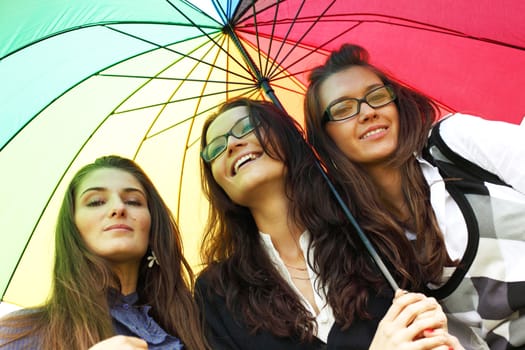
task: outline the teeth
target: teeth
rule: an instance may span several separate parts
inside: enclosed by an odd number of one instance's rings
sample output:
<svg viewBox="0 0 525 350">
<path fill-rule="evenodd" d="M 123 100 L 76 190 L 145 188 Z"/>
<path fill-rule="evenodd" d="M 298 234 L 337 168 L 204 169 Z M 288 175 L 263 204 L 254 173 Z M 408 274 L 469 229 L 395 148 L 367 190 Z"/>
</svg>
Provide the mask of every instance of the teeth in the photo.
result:
<svg viewBox="0 0 525 350">
<path fill-rule="evenodd" d="M 385 128 L 380 128 L 373 130 L 367 133 L 361 137 L 361 139 L 365 139 L 373 135 L 383 131 L 387 129 Z"/>
<path fill-rule="evenodd" d="M 236 174 L 241 165 L 250 160 L 253 160 L 257 158 L 258 157 L 254 154 L 250 153 L 250 154 L 245 155 L 238 159 L 235 163 L 233 168 L 234 170 L 234 174 Z"/>
</svg>

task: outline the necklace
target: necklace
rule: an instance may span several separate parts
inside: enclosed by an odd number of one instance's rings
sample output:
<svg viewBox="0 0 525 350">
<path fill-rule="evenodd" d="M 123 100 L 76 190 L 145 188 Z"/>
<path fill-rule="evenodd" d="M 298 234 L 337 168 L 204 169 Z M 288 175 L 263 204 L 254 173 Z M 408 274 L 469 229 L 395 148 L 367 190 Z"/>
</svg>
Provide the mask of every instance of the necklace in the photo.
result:
<svg viewBox="0 0 525 350">
<path fill-rule="evenodd" d="M 295 280 L 308 281 L 311 279 L 308 277 L 304 277 L 294 276 L 290 274 L 291 279 Z"/>
<path fill-rule="evenodd" d="M 307 268 L 305 267 L 297 267 L 291 266 L 285 263 L 284 264 L 285 266 L 291 269 L 293 269 L 299 271 L 307 271 Z"/>
</svg>

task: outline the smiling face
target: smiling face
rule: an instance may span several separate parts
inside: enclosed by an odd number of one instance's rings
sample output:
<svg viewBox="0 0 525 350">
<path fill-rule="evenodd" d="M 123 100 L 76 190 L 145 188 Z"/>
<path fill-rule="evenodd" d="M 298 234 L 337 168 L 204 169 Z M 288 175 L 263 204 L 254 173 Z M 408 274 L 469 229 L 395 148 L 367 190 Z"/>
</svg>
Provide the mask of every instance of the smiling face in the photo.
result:
<svg viewBox="0 0 525 350">
<path fill-rule="evenodd" d="M 145 254 L 148 247 L 151 218 L 146 195 L 144 189 L 136 178 L 128 172 L 112 168 L 102 168 L 91 172 L 80 182 L 75 198 L 75 210 L 74 219 L 81 236 L 89 249 L 98 256 L 102 257 L 112 264 L 131 264 L 137 268 L 141 259 Z"/>
<path fill-rule="evenodd" d="M 393 102 L 375 109 L 365 103 L 361 103 L 359 114 L 351 119 L 326 123 L 325 128 L 327 133 L 345 155 L 351 160 L 367 167 L 380 164 L 388 159 L 394 152 L 398 146 L 399 118 L 397 106 Z M 362 99 L 369 91 L 384 85 L 378 76 L 367 68 L 359 66 L 353 66 L 329 76 L 320 86 L 319 91 L 321 105 L 325 108 L 334 101 L 346 97 Z"/>
<path fill-rule="evenodd" d="M 240 138 L 229 136 L 226 150 L 211 162 L 211 169 L 213 177 L 234 203 L 249 207 L 260 198 L 259 196 L 267 191 L 270 186 L 282 186 L 284 179 L 284 164 L 280 161 L 272 158 L 265 153 L 254 132 L 252 132 Z M 249 115 L 249 109 L 245 106 L 238 106 L 227 110 L 219 115 L 210 125 L 206 132 L 206 144 L 217 137 L 228 133 L 238 121 Z"/>
</svg>

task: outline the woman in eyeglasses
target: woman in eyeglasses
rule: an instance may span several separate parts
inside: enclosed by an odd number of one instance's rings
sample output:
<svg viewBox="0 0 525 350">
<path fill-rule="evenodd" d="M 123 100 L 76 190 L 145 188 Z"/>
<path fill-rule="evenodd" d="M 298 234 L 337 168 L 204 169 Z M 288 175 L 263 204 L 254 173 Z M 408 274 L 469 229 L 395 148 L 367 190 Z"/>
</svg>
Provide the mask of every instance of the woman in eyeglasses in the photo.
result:
<svg viewBox="0 0 525 350">
<path fill-rule="evenodd" d="M 239 99 L 229 101 L 205 122 L 201 138 L 202 174 L 203 188 L 210 202 L 209 218 L 203 242 L 202 257 L 205 267 L 198 279 L 195 292 L 204 317 L 206 333 L 213 349 L 404 349 L 462 349 L 455 339 L 447 334 L 444 314 L 435 301 L 420 294 L 398 292 L 392 304 L 393 294 L 384 283 L 360 243 L 349 236 L 355 234 L 334 201 L 318 168 L 315 157 L 304 141 L 303 135 L 293 119 L 269 102 Z M 336 282 L 324 274 L 330 270 L 329 265 L 337 265 L 349 272 Z M 370 297 L 357 300 L 348 299 L 352 290 L 364 287 L 370 291 Z M 341 294 L 326 293 L 332 289 Z M 360 269 L 350 271 L 355 264 Z"/>
<path fill-rule="evenodd" d="M 424 95 L 403 85 L 368 62 L 368 54 L 362 47 L 347 44 L 331 54 L 326 63 L 311 72 L 305 103 L 307 138 L 317 151 L 363 229 L 381 253 L 396 268 L 398 283 L 405 289 L 424 292 L 439 298 L 449 317 L 449 328 L 466 348 L 512 349 L 525 347 L 525 254 L 525 150 L 525 127 L 506 123 L 491 121 L 468 115 L 456 114 L 446 118 L 433 128 L 438 116 L 435 104 Z M 356 301 L 367 296 L 366 289 L 356 290 L 351 293 Z M 332 274 L 336 280 L 342 273 L 334 264 Z M 433 133 L 427 149 L 426 144 L 432 129 Z"/>
</svg>

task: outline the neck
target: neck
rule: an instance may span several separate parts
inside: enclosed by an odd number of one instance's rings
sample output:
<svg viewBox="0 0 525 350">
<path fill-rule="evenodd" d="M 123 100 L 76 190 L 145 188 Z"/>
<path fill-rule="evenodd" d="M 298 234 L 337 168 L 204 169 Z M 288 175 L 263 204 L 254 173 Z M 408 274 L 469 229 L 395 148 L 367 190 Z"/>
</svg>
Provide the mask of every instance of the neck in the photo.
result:
<svg viewBox="0 0 525 350">
<path fill-rule="evenodd" d="M 402 177 L 400 168 L 386 167 L 371 167 L 366 169 L 377 188 L 383 202 L 387 208 L 391 213 L 399 218 L 404 219 L 408 218 L 409 214 L 402 188 Z"/>
<path fill-rule="evenodd" d="M 286 264 L 293 266 L 302 266 L 304 259 L 302 251 L 299 244 L 299 239 L 304 229 L 295 222 L 292 221 L 289 215 L 290 202 L 283 191 L 282 195 L 267 197 L 265 201 L 259 203 L 258 207 L 250 208 L 259 231 L 263 232 L 270 235 L 273 244 Z"/>
<path fill-rule="evenodd" d="M 112 267 L 113 270 L 118 277 L 121 285 L 120 293 L 123 295 L 128 295 L 136 291 L 138 276 L 139 262 L 131 264 L 132 263 L 122 264 L 114 264 Z"/>
</svg>

